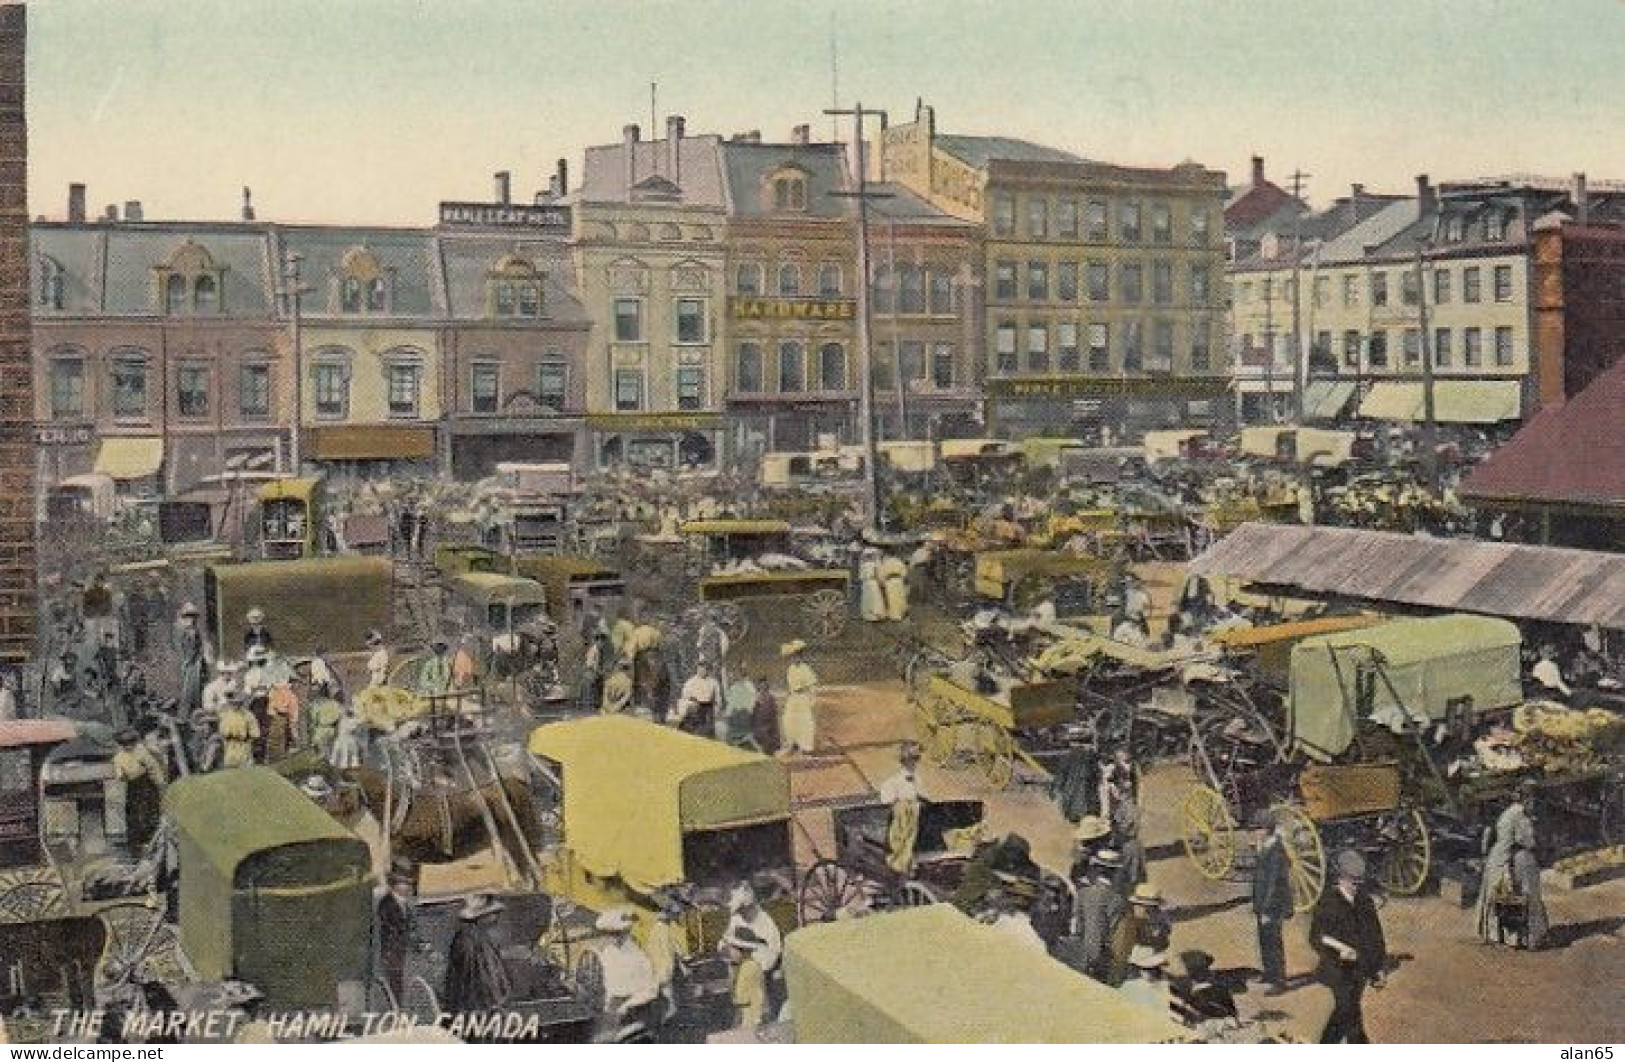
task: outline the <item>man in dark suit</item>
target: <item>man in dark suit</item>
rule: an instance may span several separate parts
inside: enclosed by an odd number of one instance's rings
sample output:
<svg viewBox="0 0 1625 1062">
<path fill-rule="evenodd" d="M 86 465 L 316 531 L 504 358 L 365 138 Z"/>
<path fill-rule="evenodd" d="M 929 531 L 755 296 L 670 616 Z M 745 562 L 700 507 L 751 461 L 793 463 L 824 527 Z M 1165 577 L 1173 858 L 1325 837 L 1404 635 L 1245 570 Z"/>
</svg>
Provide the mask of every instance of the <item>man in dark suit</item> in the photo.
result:
<svg viewBox="0 0 1625 1062">
<path fill-rule="evenodd" d="M 1364 857 L 1350 849 L 1337 856 L 1334 887 L 1325 890 L 1314 912 L 1309 941 L 1321 959 L 1317 976 L 1332 992 L 1334 1004 L 1320 1043 L 1369 1043 L 1362 1018 L 1362 996 L 1367 983 L 1381 985 L 1386 956 L 1384 936 L 1373 900 L 1364 887 L 1366 868 Z"/>
<path fill-rule="evenodd" d="M 389 870 L 386 880 L 387 889 L 378 902 L 376 911 L 380 972 L 392 995 L 392 1005 L 398 1009 L 402 1004 L 407 953 L 416 945 L 416 918 L 414 898 L 414 877 L 409 867 L 397 865 Z"/>
<path fill-rule="evenodd" d="M 1283 837 L 1284 823 L 1275 811 L 1262 812 L 1260 825 L 1267 831 L 1259 846 L 1252 885 L 1252 904 L 1255 914 L 1263 980 L 1270 986 L 1265 995 L 1276 995 L 1286 990 L 1286 977 L 1283 937 L 1283 923 L 1292 916 L 1294 909 L 1290 878 L 1290 861 Z"/>
</svg>

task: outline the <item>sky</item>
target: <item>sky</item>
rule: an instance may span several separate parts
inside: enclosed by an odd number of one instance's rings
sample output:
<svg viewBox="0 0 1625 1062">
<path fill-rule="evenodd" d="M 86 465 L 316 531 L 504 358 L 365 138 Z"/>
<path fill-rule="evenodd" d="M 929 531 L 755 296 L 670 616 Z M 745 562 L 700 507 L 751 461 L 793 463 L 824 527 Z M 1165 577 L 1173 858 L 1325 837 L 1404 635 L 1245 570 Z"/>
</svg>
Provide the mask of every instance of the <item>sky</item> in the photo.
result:
<svg viewBox="0 0 1625 1062">
<path fill-rule="evenodd" d="M 494 171 L 513 171 L 515 198 L 528 199 L 563 156 L 577 182 L 585 146 L 618 141 L 623 124 L 650 125 L 650 83 L 658 84 L 658 129 L 668 114 L 684 114 L 690 133 L 757 130 L 783 141 L 800 122 L 829 137 L 831 100 L 886 109 L 894 122 L 911 120 L 919 97 L 935 107 L 939 132 L 1020 136 L 1114 163 L 1169 165 L 1191 158 L 1245 181 L 1250 155 L 1265 156 L 1272 180 L 1307 171 L 1308 198 L 1324 204 L 1357 182 L 1374 191 L 1409 191 L 1421 172 L 1440 180 L 1518 173 L 1625 180 L 1625 1 L 1604 0 L 762 0 L 34 0 L 29 5 L 28 95 L 32 213 L 62 217 L 70 181 L 85 181 L 93 215 L 106 204 L 142 200 L 148 220 L 235 218 L 245 184 L 263 220 L 431 225 L 441 199 L 489 200 Z"/>
</svg>

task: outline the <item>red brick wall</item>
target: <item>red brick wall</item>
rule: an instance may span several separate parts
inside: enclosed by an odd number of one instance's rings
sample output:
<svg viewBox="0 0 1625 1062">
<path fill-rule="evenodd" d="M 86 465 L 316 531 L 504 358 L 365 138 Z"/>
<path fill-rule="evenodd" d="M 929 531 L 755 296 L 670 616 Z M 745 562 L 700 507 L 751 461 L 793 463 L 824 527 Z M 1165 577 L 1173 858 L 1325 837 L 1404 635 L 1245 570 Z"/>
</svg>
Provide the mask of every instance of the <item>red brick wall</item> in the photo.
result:
<svg viewBox="0 0 1625 1062">
<path fill-rule="evenodd" d="M 0 660 L 19 661 L 33 654 L 35 599 L 34 457 L 27 207 L 27 138 L 25 112 L 25 59 L 26 13 L 23 4 L 0 4 Z"/>
</svg>

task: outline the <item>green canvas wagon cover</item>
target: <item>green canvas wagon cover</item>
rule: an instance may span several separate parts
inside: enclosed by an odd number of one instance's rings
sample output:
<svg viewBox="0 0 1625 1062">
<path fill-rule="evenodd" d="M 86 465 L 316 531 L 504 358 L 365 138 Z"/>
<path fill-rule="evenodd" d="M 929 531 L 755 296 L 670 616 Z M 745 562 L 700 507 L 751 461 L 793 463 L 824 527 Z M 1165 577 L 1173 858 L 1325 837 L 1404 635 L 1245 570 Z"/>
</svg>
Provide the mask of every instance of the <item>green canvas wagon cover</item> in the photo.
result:
<svg viewBox="0 0 1625 1062">
<path fill-rule="evenodd" d="M 1170 1018 L 1128 1000 L 1112 988 L 1077 973 L 1036 948 L 966 916 L 951 904 L 933 904 L 843 921 L 806 926 L 786 938 L 785 963 L 791 1014 L 798 1043 L 1155 1043 L 1190 1040 L 1190 1033 Z"/>
<path fill-rule="evenodd" d="M 263 608 L 278 651 L 285 654 L 310 653 L 320 646 L 335 652 L 361 649 L 370 630 L 389 630 L 392 616 L 392 566 L 386 557 L 332 557 L 209 566 L 205 573 L 207 631 L 221 653 L 229 657 L 241 654 L 245 615 L 250 608 Z"/>
<path fill-rule="evenodd" d="M 1378 626 L 1306 638 L 1293 648 L 1290 664 L 1290 710 L 1293 747 L 1322 762 L 1343 754 L 1353 741 L 1355 718 L 1445 720 L 1454 704 L 1479 712 L 1509 707 L 1522 701 L 1518 628 L 1508 620 L 1459 614 L 1427 618 L 1395 620 Z"/>
<path fill-rule="evenodd" d="M 257 985 L 274 1008 L 332 1004 L 339 982 L 365 979 L 370 948 L 371 862 L 367 845 L 314 804 L 291 783 L 265 767 L 242 767 L 182 778 L 166 789 L 164 809 L 176 824 L 179 843 L 181 943 L 201 980 L 239 978 Z"/>
</svg>

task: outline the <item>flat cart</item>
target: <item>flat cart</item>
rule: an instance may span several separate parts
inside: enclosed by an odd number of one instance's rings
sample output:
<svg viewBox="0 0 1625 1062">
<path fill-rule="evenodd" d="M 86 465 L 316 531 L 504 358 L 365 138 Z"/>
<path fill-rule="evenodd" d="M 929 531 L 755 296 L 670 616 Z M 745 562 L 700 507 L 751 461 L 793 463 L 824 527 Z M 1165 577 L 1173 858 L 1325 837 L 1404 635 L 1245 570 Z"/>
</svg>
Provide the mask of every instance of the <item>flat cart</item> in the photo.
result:
<svg viewBox="0 0 1625 1062">
<path fill-rule="evenodd" d="M 933 905 L 808 926 L 787 937 L 785 959 L 789 998 L 796 1041 L 802 1043 L 1161 1043 L 1190 1041 L 1193 1034 L 1168 1016 L 1159 1015 L 996 928 L 979 923 L 948 904 Z"/>
<path fill-rule="evenodd" d="M 978 768 L 994 788 L 1003 789 L 1012 782 L 1018 760 L 1045 779 L 1050 773 L 1024 744 L 1043 742 L 1044 732 L 1074 719 L 1074 699 L 1067 684 L 1053 681 L 1011 682 L 995 692 L 982 692 L 959 684 L 946 675 L 922 671 L 910 688 L 917 736 L 926 759 L 939 766 L 962 766 Z"/>
<path fill-rule="evenodd" d="M 818 859 L 803 876 L 798 893 L 798 912 L 802 925 L 828 921 L 900 907 L 948 901 L 958 887 L 971 852 L 952 843 L 952 834 L 983 821 L 986 806 L 980 800 L 921 801 L 913 871 L 900 873 L 887 865 L 888 835 L 892 811 L 887 804 L 866 804 L 833 811 L 835 850 L 833 857 Z"/>
<path fill-rule="evenodd" d="M 689 568 L 697 577 L 697 596 L 715 611 L 719 623 L 736 642 L 746 635 L 753 620 L 769 610 L 778 611 L 793 603 L 803 629 L 816 641 L 827 642 L 839 637 L 849 620 L 851 574 L 845 569 L 792 564 L 778 568 L 756 563 L 758 559 L 783 558 L 795 562 L 790 523 L 776 520 L 702 520 L 681 524 L 680 532 L 690 544 L 690 557 L 698 562 Z"/>
</svg>

